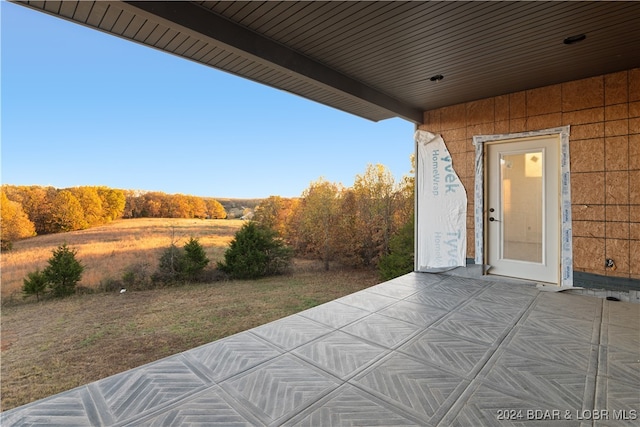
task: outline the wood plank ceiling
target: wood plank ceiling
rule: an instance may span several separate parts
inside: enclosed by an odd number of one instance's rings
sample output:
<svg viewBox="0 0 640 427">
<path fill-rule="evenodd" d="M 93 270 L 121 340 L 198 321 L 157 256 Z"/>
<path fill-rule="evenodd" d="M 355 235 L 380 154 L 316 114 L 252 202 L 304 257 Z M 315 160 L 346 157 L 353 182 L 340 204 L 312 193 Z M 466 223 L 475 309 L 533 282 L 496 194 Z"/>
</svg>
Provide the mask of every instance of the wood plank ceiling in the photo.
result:
<svg viewBox="0 0 640 427">
<path fill-rule="evenodd" d="M 640 67 L 640 2 L 434 2 L 248 1 L 159 2 L 83 1 L 27 1 L 18 3 L 289 92 L 375 121 L 398 116 L 419 124 L 423 111 L 474 100 L 632 68 Z M 586 34 L 586 40 L 573 44 L 562 43 L 566 37 Z M 444 76 L 440 82 L 430 80 L 435 75 Z"/>
</svg>

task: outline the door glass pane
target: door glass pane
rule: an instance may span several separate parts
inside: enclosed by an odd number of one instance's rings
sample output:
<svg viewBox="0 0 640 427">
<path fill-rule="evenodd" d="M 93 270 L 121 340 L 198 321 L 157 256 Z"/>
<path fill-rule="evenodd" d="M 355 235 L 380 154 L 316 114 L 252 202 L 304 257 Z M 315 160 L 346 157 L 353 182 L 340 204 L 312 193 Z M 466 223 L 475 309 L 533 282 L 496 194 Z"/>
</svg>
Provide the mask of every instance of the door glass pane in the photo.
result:
<svg viewBox="0 0 640 427">
<path fill-rule="evenodd" d="M 542 178 L 543 164 L 543 153 L 539 151 L 525 153 L 509 154 L 501 154 L 500 161 L 502 196 L 502 258 L 507 259 L 541 263 L 543 259 L 543 232 L 543 183 Z"/>
</svg>

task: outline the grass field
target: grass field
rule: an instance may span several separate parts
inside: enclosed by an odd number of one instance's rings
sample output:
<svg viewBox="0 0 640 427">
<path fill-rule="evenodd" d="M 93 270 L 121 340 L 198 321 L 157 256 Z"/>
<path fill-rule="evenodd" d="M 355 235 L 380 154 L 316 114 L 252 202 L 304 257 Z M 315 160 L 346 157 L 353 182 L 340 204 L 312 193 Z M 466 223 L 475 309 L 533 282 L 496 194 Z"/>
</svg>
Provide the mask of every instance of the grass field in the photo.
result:
<svg viewBox="0 0 640 427">
<path fill-rule="evenodd" d="M 180 247 L 191 237 L 198 238 L 212 263 L 222 259 L 224 252 L 235 233 L 243 224 L 243 220 L 158 219 L 154 218 L 117 220 L 107 225 L 75 232 L 45 235 L 16 242 L 12 250 L 2 253 L 0 264 L 2 279 L 0 287 L 3 304 L 20 301 L 23 279 L 30 272 L 36 269 L 45 267 L 53 249 L 65 242 L 71 247 L 78 250 L 77 257 L 85 267 L 82 280 L 78 285 L 90 288 L 97 288 L 104 279 L 120 279 L 125 269 L 133 264 L 148 263 L 152 271 L 156 269 L 161 252 L 174 241 Z"/>
<path fill-rule="evenodd" d="M 198 284 L 136 292 L 83 294 L 60 300 L 20 302 L 16 294 L 21 285 L 20 271 L 31 271 L 37 263 L 45 264 L 51 249 L 66 240 L 70 246 L 78 248 L 78 258 L 85 263 L 91 279 L 83 279 L 83 286 L 93 286 L 103 277 L 117 276 L 124 266 L 144 258 L 155 262 L 159 252 L 171 242 L 171 228 L 177 238 L 199 237 L 212 260 L 220 259 L 226 246 L 241 223 L 229 221 L 159 220 L 126 220 L 95 229 L 63 235 L 40 237 L 17 243 L 14 252 L 2 259 L 2 291 L 14 296 L 16 303 L 3 305 L 1 316 L 2 347 L 1 360 L 1 410 L 7 410 L 221 338 L 303 310 L 370 286 L 380 281 L 375 271 L 340 269 L 325 272 L 320 263 L 296 260 L 292 274 L 253 281 L 225 281 L 208 284 Z M 10 283 L 5 282 L 5 261 L 12 274 Z"/>
</svg>

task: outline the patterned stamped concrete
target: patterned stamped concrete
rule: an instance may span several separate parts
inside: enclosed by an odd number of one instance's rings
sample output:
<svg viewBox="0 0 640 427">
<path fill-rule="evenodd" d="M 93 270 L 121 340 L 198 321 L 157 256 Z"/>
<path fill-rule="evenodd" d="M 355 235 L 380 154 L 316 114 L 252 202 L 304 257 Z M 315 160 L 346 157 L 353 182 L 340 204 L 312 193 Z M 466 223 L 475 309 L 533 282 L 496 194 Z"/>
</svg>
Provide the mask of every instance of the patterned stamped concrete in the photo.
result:
<svg viewBox="0 0 640 427">
<path fill-rule="evenodd" d="M 235 426 L 376 426 L 640 426 L 640 305 L 567 293 L 541 292 L 533 283 L 489 277 L 469 278 L 459 271 L 448 274 L 412 273 L 306 311 L 185 352 L 0 414 L 1 426 L 208 426 L 212 425 Z"/>
</svg>

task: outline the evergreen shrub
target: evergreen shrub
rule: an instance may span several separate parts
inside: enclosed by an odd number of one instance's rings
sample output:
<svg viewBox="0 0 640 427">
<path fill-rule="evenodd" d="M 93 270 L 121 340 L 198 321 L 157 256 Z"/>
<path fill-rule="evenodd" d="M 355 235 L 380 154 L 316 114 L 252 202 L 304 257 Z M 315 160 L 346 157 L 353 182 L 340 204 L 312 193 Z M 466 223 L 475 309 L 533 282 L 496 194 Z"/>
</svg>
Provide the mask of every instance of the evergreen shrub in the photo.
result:
<svg viewBox="0 0 640 427">
<path fill-rule="evenodd" d="M 153 279 L 169 283 L 174 283 L 178 281 L 198 281 L 200 278 L 204 269 L 208 265 L 209 260 L 202 246 L 196 238 L 191 237 L 189 241 L 181 248 L 172 243 L 161 255 L 158 270 Z"/>
<path fill-rule="evenodd" d="M 412 220 L 399 229 L 397 234 L 393 235 L 389 242 L 390 252 L 381 258 L 378 265 L 378 269 L 381 279 L 386 280 L 390 280 L 394 278 L 408 273 L 414 271 L 414 222 Z"/>
<path fill-rule="evenodd" d="M 23 286 L 22 291 L 25 298 L 31 295 L 36 295 L 36 300 L 39 301 L 40 296 L 45 294 L 48 285 L 47 280 L 43 273 L 39 269 L 28 274 L 27 278 L 23 279 Z"/>
<path fill-rule="evenodd" d="M 69 248 L 65 243 L 52 251 L 52 256 L 48 261 L 48 265 L 42 272 L 48 283 L 52 296 L 57 297 L 63 297 L 71 295 L 75 293 L 76 285 L 81 279 L 84 267 L 76 258 L 77 250 Z"/>
<path fill-rule="evenodd" d="M 39 270 L 29 273 L 23 281 L 23 286 L 22 290 L 25 297 L 35 294 L 38 301 L 40 296 L 49 293 L 54 297 L 65 297 L 74 294 L 76 291 L 77 284 L 81 279 L 84 267 L 76 258 L 77 250 L 69 248 L 65 243 L 52 251 L 52 256 L 48 261 L 47 267 L 41 271 Z"/>
<path fill-rule="evenodd" d="M 276 232 L 272 229 L 252 221 L 244 224 L 236 234 L 229 247 L 224 254 L 224 261 L 217 264 L 218 269 L 228 274 L 234 279 L 254 279 L 266 276 L 282 274 L 287 272 L 290 268 L 293 254 L 291 249 L 285 245 Z"/>
</svg>

